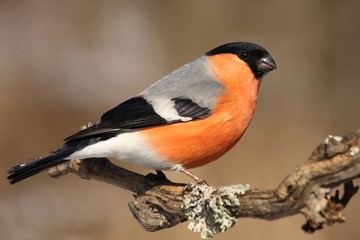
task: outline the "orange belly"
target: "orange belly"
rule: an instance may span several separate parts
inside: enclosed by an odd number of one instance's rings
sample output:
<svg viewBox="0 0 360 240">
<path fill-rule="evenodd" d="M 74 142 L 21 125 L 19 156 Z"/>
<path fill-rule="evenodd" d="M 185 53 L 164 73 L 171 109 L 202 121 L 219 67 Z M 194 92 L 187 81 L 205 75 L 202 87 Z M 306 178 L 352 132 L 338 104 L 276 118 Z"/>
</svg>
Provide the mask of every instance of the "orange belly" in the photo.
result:
<svg viewBox="0 0 360 240">
<path fill-rule="evenodd" d="M 208 163 L 217 159 L 235 145 L 246 129 L 251 118 L 250 116 L 243 116 L 246 118 L 243 122 L 228 116 L 225 113 L 221 114 L 219 113 L 206 119 L 191 122 L 175 124 L 152 129 L 148 129 L 141 132 L 143 136 L 145 135 L 148 143 L 154 148 L 159 155 L 172 162 L 175 164 L 180 164 L 186 168 L 194 168 Z"/>
</svg>

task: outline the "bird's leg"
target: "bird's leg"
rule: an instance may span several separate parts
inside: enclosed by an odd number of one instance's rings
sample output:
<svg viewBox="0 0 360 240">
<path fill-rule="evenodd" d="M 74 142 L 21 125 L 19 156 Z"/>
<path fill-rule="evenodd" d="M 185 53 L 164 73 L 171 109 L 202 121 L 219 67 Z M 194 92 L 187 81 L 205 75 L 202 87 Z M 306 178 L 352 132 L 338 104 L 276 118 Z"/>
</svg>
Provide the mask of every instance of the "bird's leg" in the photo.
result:
<svg viewBox="0 0 360 240">
<path fill-rule="evenodd" d="M 199 184 L 203 184 L 208 185 L 206 181 L 205 180 L 201 178 L 189 171 L 185 169 L 182 169 L 179 171 L 184 173 L 193 179 Z"/>
</svg>

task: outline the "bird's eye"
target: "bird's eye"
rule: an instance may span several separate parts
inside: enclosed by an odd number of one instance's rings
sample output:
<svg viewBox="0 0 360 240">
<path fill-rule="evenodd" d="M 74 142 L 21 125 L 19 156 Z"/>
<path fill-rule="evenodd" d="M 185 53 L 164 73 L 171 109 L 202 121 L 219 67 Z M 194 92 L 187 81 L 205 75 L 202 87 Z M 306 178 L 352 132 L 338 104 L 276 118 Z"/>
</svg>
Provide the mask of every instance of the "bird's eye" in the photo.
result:
<svg viewBox="0 0 360 240">
<path fill-rule="evenodd" d="M 244 60 L 248 60 L 249 59 L 249 55 L 248 52 L 241 52 L 239 55 L 240 59 Z"/>
</svg>

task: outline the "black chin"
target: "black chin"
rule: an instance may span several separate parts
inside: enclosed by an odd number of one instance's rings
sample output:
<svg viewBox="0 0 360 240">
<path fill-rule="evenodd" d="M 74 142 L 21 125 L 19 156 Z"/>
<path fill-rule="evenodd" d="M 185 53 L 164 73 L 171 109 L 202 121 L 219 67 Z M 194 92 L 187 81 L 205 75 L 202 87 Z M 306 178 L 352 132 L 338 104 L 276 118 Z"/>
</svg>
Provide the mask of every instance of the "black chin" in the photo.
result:
<svg viewBox="0 0 360 240">
<path fill-rule="evenodd" d="M 267 73 L 265 73 L 261 71 L 256 71 L 258 72 L 254 72 L 256 73 L 254 74 L 256 79 L 261 80 L 261 78 Z"/>
</svg>

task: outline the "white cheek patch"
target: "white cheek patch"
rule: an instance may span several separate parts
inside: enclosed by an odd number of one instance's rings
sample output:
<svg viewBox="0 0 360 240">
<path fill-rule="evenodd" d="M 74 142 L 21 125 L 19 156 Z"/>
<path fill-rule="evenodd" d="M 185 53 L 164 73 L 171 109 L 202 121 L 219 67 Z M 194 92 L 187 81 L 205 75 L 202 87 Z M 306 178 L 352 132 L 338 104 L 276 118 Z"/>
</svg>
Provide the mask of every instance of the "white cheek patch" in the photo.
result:
<svg viewBox="0 0 360 240">
<path fill-rule="evenodd" d="M 158 98 L 152 99 L 148 102 L 153 106 L 155 112 L 160 116 L 169 122 L 177 120 L 180 120 L 184 122 L 192 120 L 192 118 L 190 117 L 184 117 L 180 116 L 175 108 L 175 103 L 171 99 L 162 97 L 163 98 Z"/>
</svg>

